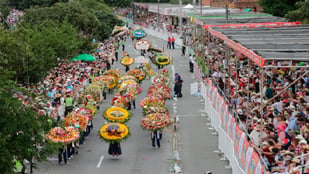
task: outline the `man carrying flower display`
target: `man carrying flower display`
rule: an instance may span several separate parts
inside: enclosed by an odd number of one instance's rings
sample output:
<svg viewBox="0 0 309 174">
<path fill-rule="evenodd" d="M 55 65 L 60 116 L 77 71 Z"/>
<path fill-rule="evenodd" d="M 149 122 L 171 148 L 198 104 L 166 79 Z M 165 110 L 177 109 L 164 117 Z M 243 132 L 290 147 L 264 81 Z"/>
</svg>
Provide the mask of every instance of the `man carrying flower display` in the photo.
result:
<svg viewBox="0 0 309 174">
<path fill-rule="evenodd" d="M 182 87 L 182 84 L 183 80 L 182 80 L 180 75 L 177 73 L 175 73 L 174 85 L 174 89 L 175 97 L 182 97 L 182 93 L 181 91 Z"/>
<path fill-rule="evenodd" d="M 156 148 L 156 145 L 154 144 L 157 144 L 157 148 L 160 148 L 160 137 L 159 132 L 155 130 L 156 131 L 152 131 L 151 133 L 152 145 L 153 148 Z"/>
</svg>

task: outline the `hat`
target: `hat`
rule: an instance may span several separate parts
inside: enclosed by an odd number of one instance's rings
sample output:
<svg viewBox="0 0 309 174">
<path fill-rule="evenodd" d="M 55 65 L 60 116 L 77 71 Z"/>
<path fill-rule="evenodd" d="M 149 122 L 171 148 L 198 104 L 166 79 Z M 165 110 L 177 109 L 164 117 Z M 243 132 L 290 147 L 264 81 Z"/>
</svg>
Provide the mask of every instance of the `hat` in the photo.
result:
<svg viewBox="0 0 309 174">
<path fill-rule="evenodd" d="M 297 158 L 294 158 L 294 160 L 293 158 L 291 162 L 296 163 L 300 163 L 301 160 Z"/>
<path fill-rule="evenodd" d="M 267 145 L 269 144 L 265 141 L 261 144 L 263 145 Z"/>
<path fill-rule="evenodd" d="M 289 101 L 285 100 L 282 100 L 283 103 L 287 103 Z"/>
<path fill-rule="evenodd" d="M 294 154 L 295 153 L 290 151 L 286 151 L 282 153 L 282 156 L 288 155 L 286 156 L 289 157 L 293 156 Z M 291 155 L 292 156 L 290 156 L 290 155 Z M 291 159 L 292 159 L 292 158 L 291 157 Z"/>
<path fill-rule="evenodd" d="M 285 161 L 292 160 L 292 157 L 288 155 L 289 156 L 287 156 L 283 159 L 287 160 Z"/>
<path fill-rule="evenodd" d="M 260 125 L 256 125 L 254 128 L 254 130 L 261 130 L 261 126 Z"/>
<path fill-rule="evenodd" d="M 241 109 L 237 109 L 237 113 L 241 115 L 243 115 L 243 111 Z"/>
<path fill-rule="evenodd" d="M 299 142 L 299 144 L 307 144 L 307 141 L 305 139 L 301 139 Z"/>
</svg>

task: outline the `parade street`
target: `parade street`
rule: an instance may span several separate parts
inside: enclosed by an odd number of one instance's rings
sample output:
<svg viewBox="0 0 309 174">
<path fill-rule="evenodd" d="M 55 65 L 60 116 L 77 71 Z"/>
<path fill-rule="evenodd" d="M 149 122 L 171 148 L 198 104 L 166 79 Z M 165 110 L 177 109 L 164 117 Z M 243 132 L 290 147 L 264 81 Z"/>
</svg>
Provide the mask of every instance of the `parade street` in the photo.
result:
<svg viewBox="0 0 309 174">
<path fill-rule="evenodd" d="M 161 141 L 161 148 L 152 148 L 150 132 L 145 130 L 141 127 L 140 121 L 143 116 L 142 110 L 139 104 L 141 100 L 147 96 L 147 91 L 150 84 L 149 79 L 145 79 L 141 85 L 143 90 L 142 93 L 136 96 L 136 108 L 131 110 L 133 115 L 127 123 L 131 131 L 131 135 L 125 140 L 121 142 L 122 154 L 119 159 L 113 159 L 108 153 L 108 144 L 100 138 L 98 134 L 99 128 L 103 125 L 105 121 L 101 114 L 111 105 L 111 100 L 115 93 L 107 95 L 107 98 L 101 106 L 99 111 L 93 120 L 94 128 L 88 137 L 86 137 L 85 144 L 79 146 L 79 154 L 74 156 L 67 165 L 63 164 L 59 165 L 57 156 L 50 157 L 48 161 L 38 164 L 38 168 L 33 172 L 36 174 L 165 174 L 174 173 L 174 158 L 173 143 L 174 129 L 172 125 L 163 131 L 163 137 Z M 181 56 L 181 48 L 176 48 L 173 50 L 166 49 L 166 41 L 160 40 L 152 36 L 148 36 L 145 38 L 152 42 L 153 47 L 164 49 L 164 53 L 173 58 L 173 64 L 163 67 L 169 70 L 171 81 L 171 88 L 175 72 L 180 74 L 184 82 L 182 90 L 183 97 L 176 100 L 168 100 L 166 104 L 172 119 L 176 115 L 180 116 L 177 125 L 177 148 L 179 151 L 179 165 L 183 173 L 188 174 L 202 174 L 209 170 L 214 174 L 231 174 L 232 170 L 225 167 L 229 165 L 228 161 L 220 160 L 221 156 L 214 152 L 218 149 L 218 135 L 213 135 L 207 124 L 208 122 L 207 117 L 203 111 L 203 102 L 200 97 L 190 95 L 190 84 L 194 81 L 194 77 L 189 71 L 188 57 Z M 135 49 L 131 38 L 127 38 L 125 51 L 126 50 L 130 56 L 135 58 L 140 55 L 140 51 Z M 126 68 L 117 61 L 112 69 L 120 69 L 123 73 Z M 157 70 L 157 66 L 150 62 L 155 73 Z M 130 66 L 131 70 L 140 64 L 136 63 Z M 123 52 L 121 48 L 119 51 L 120 58 Z"/>
</svg>

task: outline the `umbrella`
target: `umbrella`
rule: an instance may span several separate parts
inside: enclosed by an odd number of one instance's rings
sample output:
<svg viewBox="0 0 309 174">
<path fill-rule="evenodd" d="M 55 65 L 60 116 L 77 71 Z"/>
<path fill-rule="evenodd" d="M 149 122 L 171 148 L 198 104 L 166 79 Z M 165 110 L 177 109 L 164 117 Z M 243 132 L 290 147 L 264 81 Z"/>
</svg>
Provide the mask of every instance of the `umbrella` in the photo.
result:
<svg viewBox="0 0 309 174">
<path fill-rule="evenodd" d="M 91 55 L 87 54 L 81 54 L 76 57 L 72 59 L 72 61 L 76 61 L 80 60 L 85 61 L 94 61 L 97 59 Z"/>
<path fill-rule="evenodd" d="M 186 9 L 190 9 L 195 8 L 190 4 L 189 4 L 184 7 L 182 8 Z"/>
</svg>

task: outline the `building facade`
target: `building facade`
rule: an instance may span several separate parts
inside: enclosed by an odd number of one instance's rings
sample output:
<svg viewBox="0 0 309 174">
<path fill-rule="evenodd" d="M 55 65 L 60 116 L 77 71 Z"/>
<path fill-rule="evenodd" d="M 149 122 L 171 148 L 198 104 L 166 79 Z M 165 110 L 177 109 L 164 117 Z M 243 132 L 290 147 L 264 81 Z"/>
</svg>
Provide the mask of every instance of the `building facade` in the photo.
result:
<svg viewBox="0 0 309 174">
<path fill-rule="evenodd" d="M 260 12 L 263 9 L 258 5 L 257 1 L 259 0 L 203 0 L 203 4 L 204 6 L 217 7 L 222 7 L 222 8 L 226 7 L 227 4 L 229 8 L 235 8 L 242 9 L 251 8 L 253 12 L 254 11 Z"/>
</svg>

